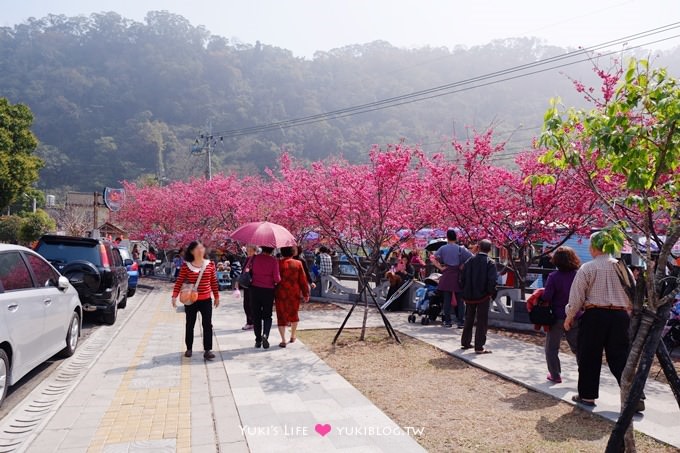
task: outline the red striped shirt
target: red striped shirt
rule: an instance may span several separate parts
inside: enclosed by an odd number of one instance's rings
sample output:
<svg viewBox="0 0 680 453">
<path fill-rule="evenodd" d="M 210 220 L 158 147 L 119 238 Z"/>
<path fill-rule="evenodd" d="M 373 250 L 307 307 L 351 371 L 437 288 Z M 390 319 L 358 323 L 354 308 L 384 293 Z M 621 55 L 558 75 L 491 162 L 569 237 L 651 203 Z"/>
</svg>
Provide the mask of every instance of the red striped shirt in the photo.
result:
<svg viewBox="0 0 680 453">
<path fill-rule="evenodd" d="M 197 289 L 198 291 L 198 300 L 210 299 L 212 291 L 215 300 L 219 299 L 219 290 L 216 273 L 216 267 L 212 261 L 207 265 Z M 185 262 L 182 266 L 174 287 L 172 297 L 177 298 L 184 283 L 195 284 L 200 273 L 200 269 L 186 263 Z"/>
</svg>

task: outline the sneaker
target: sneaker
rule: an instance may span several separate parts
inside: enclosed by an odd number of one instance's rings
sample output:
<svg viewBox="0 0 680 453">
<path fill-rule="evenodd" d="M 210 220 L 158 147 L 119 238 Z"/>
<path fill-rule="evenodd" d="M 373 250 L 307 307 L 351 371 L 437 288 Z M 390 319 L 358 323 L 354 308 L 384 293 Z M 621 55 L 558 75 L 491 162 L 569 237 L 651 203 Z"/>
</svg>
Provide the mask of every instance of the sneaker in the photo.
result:
<svg viewBox="0 0 680 453">
<path fill-rule="evenodd" d="M 562 380 L 560 376 L 558 376 L 555 378 L 554 379 L 550 372 L 547 376 L 546 378 L 547 380 L 552 382 L 558 384 L 562 383 Z"/>
<path fill-rule="evenodd" d="M 452 326 L 453 328 L 452 323 L 445 323 L 444 322 L 443 327 L 448 328 L 452 328 Z"/>
<path fill-rule="evenodd" d="M 254 329 L 252 324 L 245 324 L 241 329 L 245 331 L 250 330 Z"/>
<path fill-rule="evenodd" d="M 267 337 L 263 337 L 262 340 L 262 347 L 265 349 L 269 349 L 270 345 Z"/>
</svg>

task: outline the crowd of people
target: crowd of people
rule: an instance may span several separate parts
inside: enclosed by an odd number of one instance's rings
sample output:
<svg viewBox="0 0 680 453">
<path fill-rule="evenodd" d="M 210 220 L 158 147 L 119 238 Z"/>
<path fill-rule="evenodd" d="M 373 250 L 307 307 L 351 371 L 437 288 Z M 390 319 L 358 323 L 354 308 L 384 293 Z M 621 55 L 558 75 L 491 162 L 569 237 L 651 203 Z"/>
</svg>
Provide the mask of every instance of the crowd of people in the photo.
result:
<svg viewBox="0 0 680 453">
<path fill-rule="evenodd" d="M 298 322 L 300 303 L 309 301 L 311 289 L 315 286 L 315 282 L 299 247 L 281 247 L 279 257 L 274 256 L 275 248 L 247 246 L 243 272 L 250 276 L 250 283 L 247 288 L 238 288 L 238 282 L 235 290 L 243 293 L 243 309 L 247 321 L 242 330 L 253 330 L 255 338 L 255 348 L 269 349 L 274 309 L 280 338 L 279 347 L 284 348 L 289 344 L 295 342 Z M 191 357 L 193 353 L 194 329 L 198 312 L 202 317 L 204 358 L 211 361 L 214 357 L 212 350 L 212 309 L 219 306 L 220 294 L 217 277 L 220 267 L 224 268 L 224 264 L 211 261 L 206 256 L 206 249 L 200 241 L 193 241 L 186 249 L 184 255 L 180 257 L 182 264 L 177 263 L 178 271 L 172 295 L 172 305 L 176 307 L 183 288 L 187 286 L 196 291 L 196 300 L 189 303 L 183 303 L 186 316 L 186 330 L 185 335 L 186 357 Z"/>
<path fill-rule="evenodd" d="M 603 352 L 613 376 L 620 381 L 629 350 L 629 326 L 632 307 L 631 288 L 635 281 L 633 274 L 623 263 L 604 251 L 604 233 L 594 233 L 590 239 L 591 261 L 582 265 L 574 250 L 565 246 L 558 247 L 549 257 L 551 269 L 544 278 L 545 287 L 534 294 L 541 304 L 550 307 L 552 319 L 546 327 L 545 352 L 547 381 L 562 383 L 562 371 L 559 356 L 561 342 L 565 337 L 578 362 L 578 394 L 572 399 L 579 404 L 593 406 L 598 395 Z M 332 251 L 325 246 L 319 249 L 311 269 L 301 247 L 283 247 L 275 257 L 275 248 L 248 246 L 242 272 L 250 274 L 250 285 L 242 289 L 245 324 L 241 329 L 254 331 L 254 348 L 269 348 L 274 312 L 280 338 L 279 347 L 283 348 L 296 341 L 300 304 L 307 301 L 319 278 L 333 274 Z M 456 230 L 447 231 L 447 242 L 428 258 L 440 273 L 437 289 L 443 300 L 442 315 L 444 328 L 452 328 L 454 319 L 462 330 L 460 347 L 482 355 L 492 353 L 486 347 L 489 308 L 496 295 L 499 276 L 497 262 L 490 256 L 494 246 L 489 240 L 482 240 L 469 249 L 458 243 Z M 195 302 L 185 306 L 186 320 L 186 357 L 192 356 L 194 326 L 199 312 L 202 318 L 204 358 L 212 360 L 212 309 L 219 306 L 220 294 L 217 282 L 217 272 L 225 265 L 207 260 L 205 248 L 200 241 L 194 241 L 175 258 L 176 278 L 171 300 L 174 307 L 185 285 L 192 285 L 196 293 Z M 413 279 L 424 264 L 419 254 L 401 254 L 385 274 L 390 283 L 388 298 L 406 281 Z M 643 400 L 637 410 L 644 410 Z"/>
<path fill-rule="evenodd" d="M 603 352 L 610 370 L 619 383 L 630 348 L 629 331 L 630 315 L 632 311 L 631 289 L 634 285 L 635 279 L 630 269 L 621 261 L 603 251 L 605 238 L 603 232 L 593 233 L 590 239 L 590 253 L 593 259 L 582 265 L 574 250 L 566 246 L 558 247 L 550 258 L 555 270 L 548 274 L 545 286 L 538 296 L 549 307 L 554 318 L 546 327 L 545 356 L 548 371 L 547 380 L 557 384 L 563 382 L 559 354 L 561 341 L 565 338 L 576 356 L 578 367 L 578 394 L 573 397 L 574 402 L 592 407 L 598 399 Z M 449 230 L 448 243 L 434 255 L 435 265 L 443 272 L 438 287 L 444 298 L 444 326 L 451 327 L 451 309 L 455 310 L 458 323 L 462 322 L 461 349 L 473 348 L 477 354 L 492 353 L 485 347 L 488 324 L 489 303 L 496 295 L 497 265 L 489 256 L 493 245 L 487 240 L 479 241 L 475 250 L 470 251 L 457 244 L 455 232 Z M 644 411 L 644 399 L 637 406 L 638 411 Z M 472 333 L 475 326 L 474 340 Z"/>
</svg>

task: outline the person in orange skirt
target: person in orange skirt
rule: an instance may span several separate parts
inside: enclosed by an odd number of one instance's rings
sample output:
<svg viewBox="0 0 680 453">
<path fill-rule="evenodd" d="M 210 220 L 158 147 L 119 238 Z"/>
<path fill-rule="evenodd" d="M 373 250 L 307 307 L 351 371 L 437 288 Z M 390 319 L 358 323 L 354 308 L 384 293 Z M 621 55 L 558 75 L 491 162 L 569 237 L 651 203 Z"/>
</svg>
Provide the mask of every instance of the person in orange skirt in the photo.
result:
<svg viewBox="0 0 680 453">
<path fill-rule="evenodd" d="M 294 247 L 284 247 L 280 249 L 282 258 L 279 264 L 281 279 L 275 291 L 275 303 L 277 318 L 277 324 L 281 339 L 280 347 L 285 348 L 287 344 L 286 339 L 286 328 L 290 323 L 291 329 L 290 344 L 296 341 L 296 331 L 299 320 L 298 313 L 301 299 L 308 303 L 310 294 L 310 287 L 303 267 L 301 263 L 293 258 L 296 250 Z"/>
</svg>

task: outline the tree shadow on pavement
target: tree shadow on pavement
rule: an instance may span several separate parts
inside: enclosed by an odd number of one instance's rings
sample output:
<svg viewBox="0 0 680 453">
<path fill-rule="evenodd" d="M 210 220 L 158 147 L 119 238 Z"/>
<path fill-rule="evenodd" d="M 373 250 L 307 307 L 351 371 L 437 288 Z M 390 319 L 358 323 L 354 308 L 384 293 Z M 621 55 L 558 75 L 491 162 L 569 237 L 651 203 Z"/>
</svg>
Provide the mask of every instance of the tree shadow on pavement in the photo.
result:
<svg viewBox="0 0 680 453">
<path fill-rule="evenodd" d="M 134 366 L 133 365 L 109 369 L 104 372 L 107 374 L 123 374 L 131 369 L 140 370 L 146 370 L 170 366 L 180 366 L 183 360 L 192 360 L 183 357 L 184 351 L 179 351 L 175 352 L 169 353 L 154 356 L 148 361 L 140 363 Z M 199 354 L 195 352 L 194 359 L 197 357 L 202 357 L 202 352 Z"/>
</svg>

